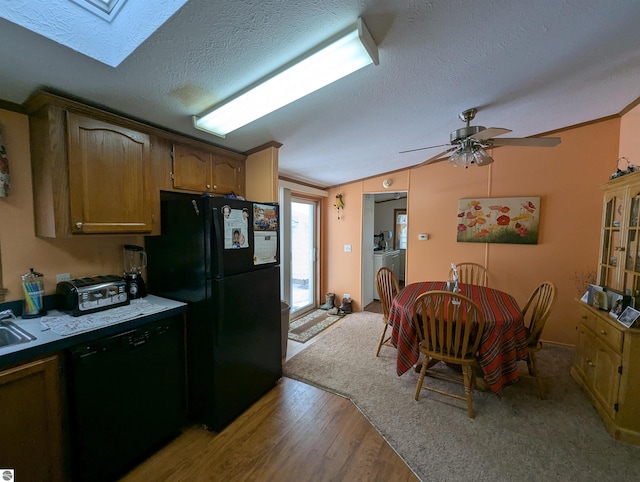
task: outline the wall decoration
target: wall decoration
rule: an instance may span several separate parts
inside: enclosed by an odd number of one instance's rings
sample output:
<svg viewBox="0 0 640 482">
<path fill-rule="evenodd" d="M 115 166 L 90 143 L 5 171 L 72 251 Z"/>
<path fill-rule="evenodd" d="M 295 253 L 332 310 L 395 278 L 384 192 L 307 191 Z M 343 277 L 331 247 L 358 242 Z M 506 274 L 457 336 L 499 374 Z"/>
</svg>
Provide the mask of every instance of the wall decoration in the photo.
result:
<svg viewBox="0 0 640 482">
<path fill-rule="evenodd" d="M 457 225 L 457 242 L 492 243 L 525 244 L 537 244 L 540 218 L 540 197 L 514 197 L 512 198 L 486 198 L 460 199 L 458 204 Z"/>
<path fill-rule="evenodd" d="M 343 195 L 340 193 L 336 195 L 336 201 L 334 205 L 334 206 L 337 210 L 338 214 L 338 219 L 340 219 L 340 210 L 344 208 L 344 204 Z"/>
<path fill-rule="evenodd" d="M 5 146 L 4 147 L 3 132 L 2 126 L 0 126 L 0 197 L 7 197 L 9 192 L 10 184 L 9 164 Z"/>
</svg>

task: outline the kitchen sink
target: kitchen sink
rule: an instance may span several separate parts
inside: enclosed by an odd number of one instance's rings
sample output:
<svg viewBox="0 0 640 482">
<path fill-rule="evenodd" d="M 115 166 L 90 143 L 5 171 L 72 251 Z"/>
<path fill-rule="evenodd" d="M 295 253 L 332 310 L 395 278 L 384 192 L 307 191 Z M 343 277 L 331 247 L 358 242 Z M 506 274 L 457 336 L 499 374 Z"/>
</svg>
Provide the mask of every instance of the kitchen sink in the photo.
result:
<svg viewBox="0 0 640 482">
<path fill-rule="evenodd" d="M 37 338 L 32 335 L 11 321 L 3 320 L 0 323 L 0 348 L 28 342 L 35 340 Z"/>
</svg>

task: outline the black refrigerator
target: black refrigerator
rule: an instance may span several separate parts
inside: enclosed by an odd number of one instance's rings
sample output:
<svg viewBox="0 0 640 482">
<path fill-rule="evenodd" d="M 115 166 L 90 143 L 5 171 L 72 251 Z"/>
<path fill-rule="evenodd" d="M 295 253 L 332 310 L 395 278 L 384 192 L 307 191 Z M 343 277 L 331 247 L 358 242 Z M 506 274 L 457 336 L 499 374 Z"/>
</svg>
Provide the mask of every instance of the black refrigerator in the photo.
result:
<svg viewBox="0 0 640 482">
<path fill-rule="evenodd" d="M 274 203 L 261 203 L 218 197 L 161 192 L 161 236 L 146 236 L 148 292 L 152 294 L 188 303 L 186 335 L 188 401 L 190 419 L 212 430 L 220 431 L 274 386 L 282 375 L 280 285 L 278 226 L 278 205 Z"/>
</svg>

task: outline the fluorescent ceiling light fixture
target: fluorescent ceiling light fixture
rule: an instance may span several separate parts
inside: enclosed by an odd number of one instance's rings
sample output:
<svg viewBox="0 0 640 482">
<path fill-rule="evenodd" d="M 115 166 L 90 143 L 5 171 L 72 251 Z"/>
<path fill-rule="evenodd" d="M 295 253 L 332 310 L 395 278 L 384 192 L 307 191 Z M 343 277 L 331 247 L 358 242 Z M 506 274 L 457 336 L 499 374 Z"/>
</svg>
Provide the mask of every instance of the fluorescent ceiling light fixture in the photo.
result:
<svg viewBox="0 0 640 482">
<path fill-rule="evenodd" d="M 378 55 L 377 48 L 363 20 L 359 18 L 356 26 L 347 33 L 326 42 L 230 99 L 219 104 L 202 116 L 193 116 L 194 127 L 222 137 L 232 131 L 274 111 L 370 64 L 378 65 Z"/>
</svg>

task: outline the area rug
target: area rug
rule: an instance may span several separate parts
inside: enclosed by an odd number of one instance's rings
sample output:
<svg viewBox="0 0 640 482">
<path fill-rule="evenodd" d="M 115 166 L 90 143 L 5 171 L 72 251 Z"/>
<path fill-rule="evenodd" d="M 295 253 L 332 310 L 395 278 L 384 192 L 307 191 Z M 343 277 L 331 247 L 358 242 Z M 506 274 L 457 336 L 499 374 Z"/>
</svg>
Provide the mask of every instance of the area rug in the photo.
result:
<svg viewBox="0 0 640 482">
<path fill-rule="evenodd" d="M 378 358 L 375 353 L 382 327 L 379 313 L 356 312 L 285 363 L 284 375 L 347 397 L 353 402 L 416 474 L 424 481 L 514 481 L 621 481 L 640 480 L 640 447 L 617 441 L 608 434 L 596 411 L 570 376 L 569 371 L 574 355 L 573 348 L 547 344 L 537 355 L 547 391 L 547 400 L 539 400 L 534 379 L 526 376 L 526 364 L 522 362 L 520 381 L 505 389 L 501 399 L 489 392 L 475 391 L 473 400 L 476 418 L 468 418 L 465 402 L 423 390 L 418 401 L 413 400 L 418 374 L 411 370 L 398 378 L 395 369 L 395 349 L 384 346 Z M 429 379 L 427 383 L 443 383 L 451 391 L 457 386 L 444 381 Z"/>
<path fill-rule="evenodd" d="M 318 309 L 291 322 L 288 335 L 289 339 L 299 342 L 304 343 L 312 338 L 339 320 L 343 319 L 346 316 L 333 315 L 329 315 L 327 310 Z"/>
</svg>

